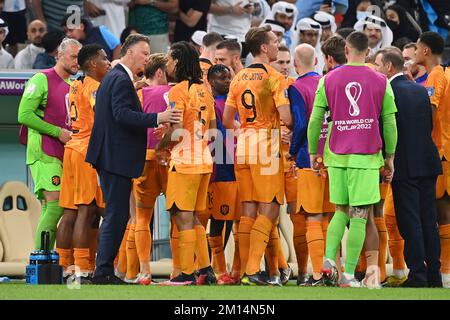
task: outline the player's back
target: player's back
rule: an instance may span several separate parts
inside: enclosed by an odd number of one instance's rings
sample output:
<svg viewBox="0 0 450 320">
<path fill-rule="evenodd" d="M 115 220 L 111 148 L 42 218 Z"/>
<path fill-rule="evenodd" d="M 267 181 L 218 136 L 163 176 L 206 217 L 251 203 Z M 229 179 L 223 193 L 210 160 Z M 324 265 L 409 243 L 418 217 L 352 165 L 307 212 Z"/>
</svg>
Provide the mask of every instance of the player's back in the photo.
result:
<svg viewBox="0 0 450 320">
<path fill-rule="evenodd" d="M 172 160 L 176 163 L 181 164 L 187 168 L 193 166 L 200 165 L 201 171 L 207 171 L 212 169 L 212 159 L 210 153 L 205 151 L 208 147 L 208 140 L 206 134 L 211 120 L 215 120 L 214 101 L 212 94 L 208 89 L 205 84 L 191 83 L 187 81 L 182 81 L 170 89 L 169 94 L 169 106 L 175 108 L 183 110 L 183 128 L 185 132 L 182 136 L 182 141 L 173 147 Z M 185 140 L 189 138 L 189 142 Z M 207 167 L 211 169 L 206 170 Z"/>
<path fill-rule="evenodd" d="M 280 127 L 280 117 L 276 107 L 282 104 L 288 104 L 287 97 L 287 88 L 286 81 L 283 76 L 270 66 L 265 64 L 252 64 L 238 73 L 234 78 L 230 86 L 230 92 L 228 96 L 227 105 L 231 105 L 237 107 L 241 123 L 241 127 L 244 131 L 247 129 L 271 129 Z M 280 95 L 284 95 L 287 102 L 280 101 Z"/>
<path fill-rule="evenodd" d="M 86 153 L 94 121 L 94 113 L 96 93 L 100 83 L 91 77 L 87 76 L 73 82 L 70 89 L 69 96 L 70 115 L 72 123 L 72 129 L 73 133 L 72 138 L 66 145 L 66 147 L 71 148 L 83 154 Z"/>
</svg>

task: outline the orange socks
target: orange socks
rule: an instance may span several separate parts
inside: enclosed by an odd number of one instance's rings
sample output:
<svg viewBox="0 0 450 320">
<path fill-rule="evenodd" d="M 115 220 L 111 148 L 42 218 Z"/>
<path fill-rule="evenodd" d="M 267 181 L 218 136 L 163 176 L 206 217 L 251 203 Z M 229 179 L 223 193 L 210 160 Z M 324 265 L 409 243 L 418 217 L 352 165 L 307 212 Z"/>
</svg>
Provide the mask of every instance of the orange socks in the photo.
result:
<svg viewBox="0 0 450 320">
<path fill-rule="evenodd" d="M 89 272 L 93 272 L 95 269 L 96 260 L 97 242 L 97 238 L 99 229 L 97 228 L 92 228 L 90 233 L 89 252 L 90 253 L 89 260 Z"/>
<path fill-rule="evenodd" d="M 261 213 L 254 222 L 250 235 L 250 243 L 248 253 L 248 259 L 245 273 L 248 275 L 252 275 L 257 273 L 260 269 L 260 262 L 263 254 L 269 241 L 271 231 L 273 227 L 272 221 L 263 215 Z"/>
<path fill-rule="evenodd" d="M 387 252 L 387 236 L 388 238 L 386 225 L 384 217 L 376 217 L 374 218 L 376 227 L 378 232 L 379 240 L 379 246 L 378 259 L 379 257 L 378 265 L 380 272 L 380 281 L 384 281 L 386 277 L 386 262 L 387 256 L 386 258 Z"/>
<path fill-rule="evenodd" d="M 279 244 L 278 259 L 278 267 L 282 269 L 287 269 L 288 267 L 288 265 L 285 257 L 284 254 L 281 243 L 281 240 L 279 240 Z"/>
<path fill-rule="evenodd" d="M 364 248 L 361 251 L 361 252 L 358 264 L 355 271 L 365 273 L 367 268 L 367 263 L 366 256 Z"/>
<path fill-rule="evenodd" d="M 304 214 L 299 214 L 290 214 L 290 218 L 293 223 L 294 230 L 293 231 L 293 239 L 295 251 L 297 259 L 299 274 L 307 274 L 308 253 L 308 249 L 306 237 L 306 222 Z"/>
<path fill-rule="evenodd" d="M 90 255 L 89 252 L 89 248 L 74 248 L 74 262 L 77 267 L 79 267 L 81 272 L 89 272 L 89 259 Z"/>
<path fill-rule="evenodd" d="M 223 242 L 222 236 L 216 236 L 214 237 L 209 237 L 209 243 L 211 248 L 212 254 L 212 265 L 215 273 L 219 275 L 226 273 L 226 264 L 224 251 Z"/>
<path fill-rule="evenodd" d="M 307 243 L 312 265 L 313 273 L 316 274 L 316 277 L 320 276 L 321 269 L 323 262 L 324 250 L 325 250 L 323 234 L 322 225 L 322 221 L 307 221 L 306 224 L 307 231 L 306 234 Z"/>
<path fill-rule="evenodd" d="M 197 237 L 195 229 L 191 229 L 189 230 L 179 231 L 179 254 L 181 271 L 185 274 L 190 275 L 194 273 L 194 257 L 196 245 L 196 241 Z"/>
<path fill-rule="evenodd" d="M 134 279 L 136 278 L 138 273 L 139 273 L 139 260 L 137 254 L 136 246 L 135 241 L 135 224 L 130 224 L 130 227 L 127 240 L 126 252 L 127 258 L 127 265 L 126 278 L 129 279 Z"/>
<path fill-rule="evenodd" d="M 239 221 L 235 221 L 233 224 L 233 232 L 234 242 L 235 246 L 232 269 L 232 274 L 235 275 L 240 275 L 241 265 L 240 260 L 239 241 L 238 231 L 239 227 Z"/>
<path fill-rule="evenodd" d="M 389 239 L 388 238 L 389 251 L 393 261 L 393 270 L 403 270 L 406 268 L 403 251 L 404 251 L 404 241 L 399 232 L 395 215 L 385 215 L 385 221 Z"/>
<path fill-rule="evenodd" d="M 72 249 L 68 249 L 56 248 L 56 250 L 59 255 L 59 265 L 63 267 L 64 271 L 65 270 L 74 263 L 72 262 L 73 258 Z"/>
<path fill-rule="evenodd" d="M 170 242 L 172 254 L 172 261 L 173 269 L 171 274 L 171 278 L 175 277 L 181 272 L 181 268 L 179 252 L 179 234 L 178 229 L 175 223 L 173 217 L 171 220 L 171 233 Z"/>
<path fill-rule="evenodd" d="M 117 268 L 118 266 L 118 271 L 123 274 L 126 273 L 127 265 L 127 252 L 126 247 L 127 249 L 127 243 L 128 235 L 130 227 L 130 224 L 127 224 L 126 230 L 119 249 L 118 257 L 118 261 Z"/>
<path fill-rule="evenodd" d="M 151 251 L 151 236 L 149 224 L 153 213 L 153 208 L 140 208 L 136 207 L 136 222 L 135 237 L 136 247 L 138 258 L 141 263 L 150 261 Z"/>
<path fill-rule="evenodd" d="M 441 247 L 441 273 L 444 274 L 449 275 L 450 273 L 450 224 L 445 224 L 447 225 L 440 225 L 439 227 L 439 231 Z"/>
<path fill-rule="evenodd" d="M 279 266 L 278 261 L 278 255 L 280 251 L 280 241 L 279 236 L 278 229 L 276 225 L 273 225 L 265 251 L 267 261 L 269 269 L 269 272 L 270 276 L 277 275 L 279 275 L 279 269 L 278 271 Z"/>
<path fill-rule="evenodd" d="M 207 267 L 210 266 L 210 261 L 208 249 L 208 243 L 207 241 L 205 228 L 201 225 L 195 225 L 194 228 L 196 235 L 196 240 L 195 255 L 197 259 L 198 263 L 198 269 L 202 269 Z"/>
<path fill-rule="evenodd" d="M 241 272 L 241 278 L 245 272 L 249 255 L 250 239 L 250 235 L 253 225 L 256 222 L 253 218 L 245 216 L 241 216 L 238 235 L 239 241 L 239 250 L 240 256 Z"/>
</svg>

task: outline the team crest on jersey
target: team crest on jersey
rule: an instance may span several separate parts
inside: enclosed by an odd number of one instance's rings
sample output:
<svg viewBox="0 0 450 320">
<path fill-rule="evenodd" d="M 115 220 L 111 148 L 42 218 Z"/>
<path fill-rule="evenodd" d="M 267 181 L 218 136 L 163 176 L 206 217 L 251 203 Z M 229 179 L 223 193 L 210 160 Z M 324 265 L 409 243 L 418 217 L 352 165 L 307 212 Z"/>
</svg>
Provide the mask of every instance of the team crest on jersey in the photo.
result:
<svg viewBox="0 0 450 320">
<path fill-rule="evenodd" d="M 428 93 L 428 95 L 429 97 L 433 96 L 435 92 L 435 88 L 433 87 L 426 87 L 426 89 Z"/>
<path fill-rule="evenodd" d="M 226 205 L 221 205 L 220 209 L 220 213 L 225 216 L 226 215 L 228 214 L 230 209 L 228 205 L 224 204 Z"/>
<path fill-rule="evenodd" d="M 60 177 L 55 175 L 55 176 L 52 177 L 52 184 L 55 186 L 59 186 L 61 182 L 61 181 Z"/>
</svg>

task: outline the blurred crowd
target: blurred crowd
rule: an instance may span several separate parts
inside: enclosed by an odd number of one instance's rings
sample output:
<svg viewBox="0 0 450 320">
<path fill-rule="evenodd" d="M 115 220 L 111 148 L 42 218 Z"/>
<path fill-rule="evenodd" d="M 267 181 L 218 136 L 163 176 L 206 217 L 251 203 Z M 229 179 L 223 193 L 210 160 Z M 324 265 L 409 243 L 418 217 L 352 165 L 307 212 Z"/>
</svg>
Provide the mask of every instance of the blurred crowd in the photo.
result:
<svg viewBox="0 0 450 320">
<path fill-rule="evenodd" d="M 0 69 L 10 68 L 21 69 L 43 69 L 51 67 L 55 64 L 56 49 L 64 37 L 75 38 L 83 44 L 97 43 L 103 46 L 110 60 L 119 58 L 121 45 L 130 33 L 141 33 L 149 36 L 151 41 L 151 51 L 165 53 L 171 43 L 183 40 L 190 41 L 199 47 L 203 45 L 203 36 L 208 32 L 216 32 L 226 39 L 233 39 L 241 44 L 243 64 L 247 64 L 251 59 L 244 43 L 244 36 L 251 26 L 269 24 L 279 36 L 282 43 L 291 50 L 299 43 L 310 43 L 320 54 L 320 45 L 336 31 L 344 37 L 353 30 L 364 30 L 369 37 L 371 49 L 374 53 L 381 48 L 393 45 L 401 49 L 407 44 L 416 41 L 421 33 L 428 30 L 438 32 L 447 42 L 450 28 L 450 1 L 428 0 L 289 0 L 283 1 L 261 0 L 58 0 L 0 0 Z M 317 69 L 321 73 L 324 62 L 320 60 Z"/>
</svg>

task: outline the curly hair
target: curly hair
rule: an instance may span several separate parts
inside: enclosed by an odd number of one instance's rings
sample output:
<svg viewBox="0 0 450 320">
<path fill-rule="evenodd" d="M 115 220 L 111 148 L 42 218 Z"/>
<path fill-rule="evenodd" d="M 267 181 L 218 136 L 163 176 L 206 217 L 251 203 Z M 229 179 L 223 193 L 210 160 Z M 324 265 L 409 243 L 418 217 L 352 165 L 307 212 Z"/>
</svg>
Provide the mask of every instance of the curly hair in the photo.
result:
<svg viewBox="0 0 450 320">
<path fill-rule="evenodd" d="M 177 82 L 187 80 L 192 83 L 202 83 L 202 71 L 200 67 L 199 56 L 196 50 L 192 45 L 185 41 L 181 41 L 173 44 L 170 49 L 170 54 L 173 59 L 177 59 L 178 61 L 175 72 L 175 78 Z"/>
</svg>

